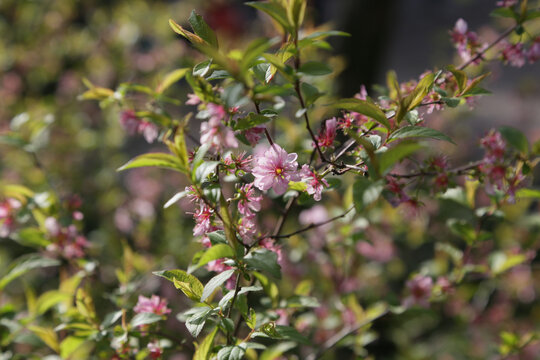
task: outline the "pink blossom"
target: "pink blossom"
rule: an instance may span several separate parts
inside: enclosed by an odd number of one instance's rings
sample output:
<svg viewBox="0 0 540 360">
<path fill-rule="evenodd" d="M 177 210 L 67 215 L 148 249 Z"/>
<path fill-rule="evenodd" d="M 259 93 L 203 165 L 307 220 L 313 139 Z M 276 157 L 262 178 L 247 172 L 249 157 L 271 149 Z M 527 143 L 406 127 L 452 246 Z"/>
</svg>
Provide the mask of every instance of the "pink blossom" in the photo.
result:
<svg viewBox="0 0 540 360">
<path fill-rule="evenodd" d="M 0 203 L 0 237 L 7 237 L 14 230 L 15 224 L 15 219 L 14 210 L 15 210 L 21 207 L 21 203 L 14 199 L 8 198 L 8 199 Z"/>
<path fill-rule="evenodd" d="M 325 121 L 324 129 L 323 127 L 317 137 L 318 146 L 322 147 L 329 147 L 333 145 L 335 138 L 337 134 L 336 130 L 337 128 L 337 121 L 335 117 Z"/>
<path fill-rule="evenodd" d="M 154 123 L 144 121 L 139 124 L 138 132 L 143 134 L 143 136 L 148 143 L 153 143 L 157 138 L 159 134 L 159 132 L 158 128 Z"/>
<path fill-rule="evenodd" d="M 196 224 L 193 230 L 194 236 L 201 236 L 205 234 L 214 230 L 214 228 L 212 225 L 212 218 L 214 211 L 210 207 L 205 204 L 201 204 L 199 210 L 194 213 L 194 217 Z"/>
<path fill-rule="evenodd" d="M 277 259 L 278 263 L 282 264 L 283 259 L 281 246 L 275 242 L 275 241 L 270 238 L 265 238 L 258 243 L 261 247 L 274 252 L 277 254 Z"/>
<path fill-rule="evenodd" d="M 527 56 L 530 63 L 534 63 L 540 59 L 540 36 L 536 37 L 533 43 L 530 47 L 527 53 Z"/>
<path fill-rule="evenodd" d="M 309 165 L 304 164 L 300 172 L 302 177 L 302 181 L 306 183 L 307 187 L 306 190 L 309 195 L 313 195 L 315 201 L 321 201 L 321 196 L 323 188 L 329 186 L 328 182 L 321 176 L 314 172 L 310 170 Z"/>
<path fill-rule="evenodd" d="M 480 140 L 480 145 L 485 149 L 486 153 L 484 157 L 484 162 L 491 164 L 502 161 L 504 157 L 506 149 L 506 144 L 501 135 L 498 131 L 491 130 L 485 137 Z"/>
<path fill-rule="evenodd" d="M 255 217 L 250 217 L 246 216 L 241 218 L 237 228 L 239 234 L 243 241 L 248 244 L 252 244 L 254 241 L 254 237 L 258 231 L 256 222 L 255 221 Z"/>
<path fill-rule="evenodd" d="M 191 94 L 187 94 L 188 98 L 188 100 L 184 103 L 187 105 L 197 105 L 201 103 L 201 99 L 196 94 L 190 93 Z"/>
<path fill-rule="evenodd" d="M 241 152 L 240 154 L 236 155 L 232 153 L 227 156 L 223 159 L 223 163 L 226 165 L 226 169 L 228 173 L 233 174 L 237 174 L 238 172 L 242 175 L 250 171 L 251 167 L 252 156 L 246 156 L 246 152 Z"/>
<path fill-rule="evenodd" d="M 163 353 L 163 350 L 160 346 L 158 341 L 156 340 L 153 341 L 148 343 L 147 347 L 150 353 L 150 358 L 153 359 L 160 359 Z"/>
<path fill-rule="evenodd" d="M 501 54 L 503 61 L 507 64 L 509 64 L 514 67 L 521 67 L 525 65 L 526 59 L 526 54 L 521 43 L 512 44 L 507 42 L 503 45 L 504 47 Z"/>
<path fill-rule="evenodd" d="M 262 196 L 256 196 L 255 191 L 253 188 L 253 184 L 249 183 L 251 184 L 246 184 L 239 188 L 238 191 L 239 196 L 238 209 L 239 213 L 247 217 L 251 217 L 255 215 L 254 211 L 255 212 L 260 211 L 261 207 Z"/>
<path fill-rule="evenodd" d="M 201 144 L 208 144 L 216 149 L 230 148 L 234 148 L 238 147 L 238 142 L 231 128 L 224 125 L 222 121 L 226 116 L 227 114 L 223 106 L 211 103 L 207 104 L 207 110 L 210 115 L 210 117 L 208 121 L 201 123 L 201 130 L 200 128 L 201 135 L 200 140 Z"/>
<path fill-rule="evenodd" d="M 366 100 L 368 95 L 367 92 L 365 85 L 362 84 L 360 88 L 360 89 L 359 93 L 355 94 L 355 96 L 354 97 L 360 100 Z"/>
<path fill-rule="evenodd" d="M 121 124 L 129 135 L 134 135 L 138 130 L 139 124 L 141 121 L 136 115 L 134 111 L 130 109 L 129 110 L 125 110 L 121 112 L 120 117 L 120 122 Z"/>
<path fill-rule="evenodd" d="M 129 135 L 142 134 L 148 143 L 152 143 L 158 136 L 159 130 L 157 126 L 151 122 L 145 121 L 136 116 L 136 112 L 130 109 L 121 112 L 120 118 L 120 122 L 126 131 Z"/>
<path fill-rule="evenodd" d="M 231 267 L 225 264 L 224 263 L 225 259 L 221 258 L 222 259 L 213 260 L 207 263 L 206 267 L 208 271 L 212 271 L 215 272 L 220 273 L 226 270 L 231 269 Z"/>
<path fill-rule="evenodd" d="M 81 258 L 85 256 L 84 250 L 89 247 L 89 243 L 85 237 L 79 234 L 76 226 L 72 224 L 67 227 L 61 227 L 55 218 L 47 218 L 45 226 L 46 226 L 47 234 L 52 243 L 48 245 L 46 249 L 51 252 L 56 253 L 68 259 Z"/>
<path fill-rule="evenodd" d="M 246 138 L 252 146 L 256 146 L 261 138 L 261 135 L 264 131 L 265 127 L 263 126 L 255 126 L 255 127 L 245 130 L 243 133 Z"/>
<path fill-rule="evenodd" d="M 274 144 L 261 155 L 256 155 L 253 161 L 253 170 L 252 172 L 255 177 L 254 185 L 262 191 L 273 189 L 278 196 L 286 192 L 289 181 L 299 181 L 301 179 L 297 170 L 298 164 L 296 160 L 298 155 L 294 153 L 289 154 L 278 145 Z"/>
<path fill-rule="evenodd" d="M 170 313 L 172 311 L 167 306 L 167 299 L 161 299 L 158 295 L 153 295 L 149 298 L 139 295 L 137 305 L 132 309 L 137 313 L 153 313 L 159 315 L 165 315 Z"/>
<path fill-rule="evenodd" d="M 409 307 L 414 305 L 418 305 L 424 307 L 429 307 L 429 300 L 431 296 L 431 292 L 433 285 L 433 280 L 428 276 L 420 275 L 416 275 L 415 277 L 407 282 L 407 287 L 410 291 L 410 295 L 403 301 L 403 306 Z"/>
<path fill-rule="evenodd" d="M 450 32 L 454 45 L 463 61 L 469 61 L 473 58 L 487 46 L 486 44 L 481 44 L 476 33 L 468 30 L 468 26 L 464 19 L 459 18 L 456 23 L 453 30 Z M 479 58 L 474 61 L 475 64 L 479 63 L 481 59 Z"/>
</svg>

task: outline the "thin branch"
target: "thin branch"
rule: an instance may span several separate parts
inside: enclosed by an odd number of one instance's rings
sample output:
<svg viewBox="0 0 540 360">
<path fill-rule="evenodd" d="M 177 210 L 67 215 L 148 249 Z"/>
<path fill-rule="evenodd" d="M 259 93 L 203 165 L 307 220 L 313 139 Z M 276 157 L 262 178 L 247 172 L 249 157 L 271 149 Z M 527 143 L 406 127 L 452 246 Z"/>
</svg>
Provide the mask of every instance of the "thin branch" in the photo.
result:
<svg viewBox="0 0 540 360">
<path fill-rule="evenodd" d="M 504 32 L 494 41 L 490 44 L 484 49 L 475 56 L 473 57 L 469 60 L 458 67 L 458 70 L 462 70 L 472 64 L 479 59 L 482 59 L 483 55 L 494 46 L 503 40 L 515 30 L 519 25 L 520 24 L 515 24 L 515 25 L 508 29 Z"/>
<path fill-rule="evenodd" d="M 298 195 L 296 196 L 291 197 L 287 203 L 285 208 L 277 223 L 273 233 L 272 238 L 276 238 L 278 236 L 282 229 L 287 218 L 294 203 L 298 197 Z"/>
<path fill-rule="evenodd" d="M 270 237 L 277 239 L 282 238 L 287 238 L 312 229 L 315 228 L 325 225 L 334 221 L 341 218 L 345 217 L 348 213 L 354 209 L 354 205 L 345 212 L 341 214 L 323 222 L 317 223 L 313 223 L 303 228 L 291 233 L 282 235 L 274 235 Z"/>
<path fill-rule="evenodd" d="M 265 135 L 271 146 L 275 145 L 272 138 L 265 125 L 264 130 Z M 257 114 L 261 114 L 260 108 L 258 103 L 255 101 L 252 102 L 254 103 L 257 113 Z"/>
<path fill-rule="evenodd" d="M 472 170 L 483 164 L 482 160 L 463 166 L 459 167 L 447 171 L 444 173 L 450 174 L 461 175 L 465 173 L 470 170 Z M 436 176 L 440 174 L 439 172 L 431 171 L 419 171 L 419 172 L 408 174 L 389 174 L 389 176 L 397 178 L 412 178 L 422 176 Z"/>
</svg>

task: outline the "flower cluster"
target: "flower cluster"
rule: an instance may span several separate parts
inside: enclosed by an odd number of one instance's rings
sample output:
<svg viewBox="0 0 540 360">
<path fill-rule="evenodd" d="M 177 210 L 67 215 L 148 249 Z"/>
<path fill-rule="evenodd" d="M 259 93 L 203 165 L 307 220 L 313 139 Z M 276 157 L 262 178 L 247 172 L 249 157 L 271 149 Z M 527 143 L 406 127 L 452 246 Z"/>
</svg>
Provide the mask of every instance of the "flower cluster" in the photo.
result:
<svg viewBox="0 0 540 360">
<path fill-rule="evenodd" d="M 476 33 L 468 30 L 468 25 L 466 21 L 460 18 L 457 21 L 454 28 L 451 32 L 452 41 L 457 50 L 459 55 L 465 63 L 475 58 L 481 51 L 483 51 L 488 45 L 480 43 L 480 42 Z M 474 63 L 478 64 L 481 60 L 481 57 L 475 59 Z"/>
</svg>

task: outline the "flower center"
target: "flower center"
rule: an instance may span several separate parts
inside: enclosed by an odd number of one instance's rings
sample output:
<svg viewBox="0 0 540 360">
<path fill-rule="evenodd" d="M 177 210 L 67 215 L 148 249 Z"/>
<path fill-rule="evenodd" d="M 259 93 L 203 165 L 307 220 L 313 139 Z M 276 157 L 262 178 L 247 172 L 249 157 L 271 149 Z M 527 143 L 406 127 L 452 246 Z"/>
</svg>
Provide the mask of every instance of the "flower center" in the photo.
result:
<svg viewBox="0 0 540 360">
<path fill-rule="evenodd" d="M 282 178 L 283 174 L 283 168 L 279 167 L 277 167 L 275 171 L 275 172 L 277 176 L 281 176 Z"/>
</svg>

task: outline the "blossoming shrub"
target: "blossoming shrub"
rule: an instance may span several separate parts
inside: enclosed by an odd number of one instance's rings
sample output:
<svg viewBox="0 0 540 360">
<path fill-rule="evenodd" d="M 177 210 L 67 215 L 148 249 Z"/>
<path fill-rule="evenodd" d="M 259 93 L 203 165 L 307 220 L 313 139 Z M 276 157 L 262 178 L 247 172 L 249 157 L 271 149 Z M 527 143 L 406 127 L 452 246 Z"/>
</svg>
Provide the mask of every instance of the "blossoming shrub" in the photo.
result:
<svg viewBox="0 0 540 360">
<path fill-rule="evenodd" d="M 125 242 L 123 258 L 113 269 L 100 269 L 87 250 L 93 245 L 79 232 L 83 218 L 77 198 L 60 201 L 49 193 L 37 193 L 21 185 L 3 185 L 0 212 L 0 236 L 37 250 L 16 260 L 0 281 L 0 291 L 34 268 L 55 269 L 59 282 L 39 293 L 27 286 L 25 309 L 7 301 L 0 309 L 1 346 L 5 357 L 54 354 L 62 358 L 158 358 L 184 354 L 197 359 L 370 358 L 371 354 L 409 358 L 437 358 L 534 356 L 539 350 L 537 325 L 534 320 L 535 289 L 530 286 L 540 231 L 537 224 L 540 190 L 533 189 L 531 178 L 540 154 L 540 142 L 530 144 L 526 136 L 510 125 L 489 131 L 477 144 L 484 152 L 483 158 L 459 165 L 429 147 L 438 141 L 459 146 L 461 142 L 430 126 L 430 114 L 469 104 L 490 92 L 481 86 L 487 76 L 478 65 L 494 59 L 519 67 L 538 59 L 538 40 L 526 29 L 540 14 L 524 1 L 502 1 L 493 14 L 511 19 L 513 26 L 487 45 L 460 18 L 450 34 L 463 63 L 423 72 L 417 80 L 399 83 L 397 74 L 390 70 L 378 96 L 362 88 L 354 97 L 339 99 L 332 95 L 326 77 L 333 72 L 320 50 L 329 48 L 326 38 L 348 34 L 322 29 L 305 32 L 302 27 L 307 5 L 304 0 L 276 0 L 247 3 L 271 18 L 277 37 L 255 39 L 241 49 L 223 49 L 215 32 L 194 10 L 188 20 L 192 31 L 170 19 L 171 29 L 188 41 L 193 50 L 193 65 L 169 72 L 156 87 L 122 83 L 115 91 L 87 82 L 88 90 L 80 97 L 100 101 L 101 106 L 120 108 L 119 121 L 129 135 L 163 145 L 133 158 L 118 170 L 122 171 L 148 167 L 162 168 L 163 174 L 179 173 L 178 192 L 162 204 L 167 209 L 179 202 L 191 209 L 193 242 L 200 243 L 187 268 L 177 268 L 171 260 L 152 264 Z M 115 273 L 119 287 L 109 295 L 94 291 L 105 271 Z M 185 80 L 191 90 L 185 99 L 179 99 L 172 85 Z M 163 280 L 163 293 L 158 296 L 145 288 L 145 284 Z M 515 306 L 516 318 L 507 326 L 501 322 Z M 118 223 L 129 229 L 129 215 L 118 214 Z M 141 214 L 153 211 L 140 204 L 134 210 Z M 449 346 L 458 338 L 463 348 Z M 444 344 L 427 347 L 426 341 Z M 474 349 L 475 341 L 486 347 Z"/>
</svg>

